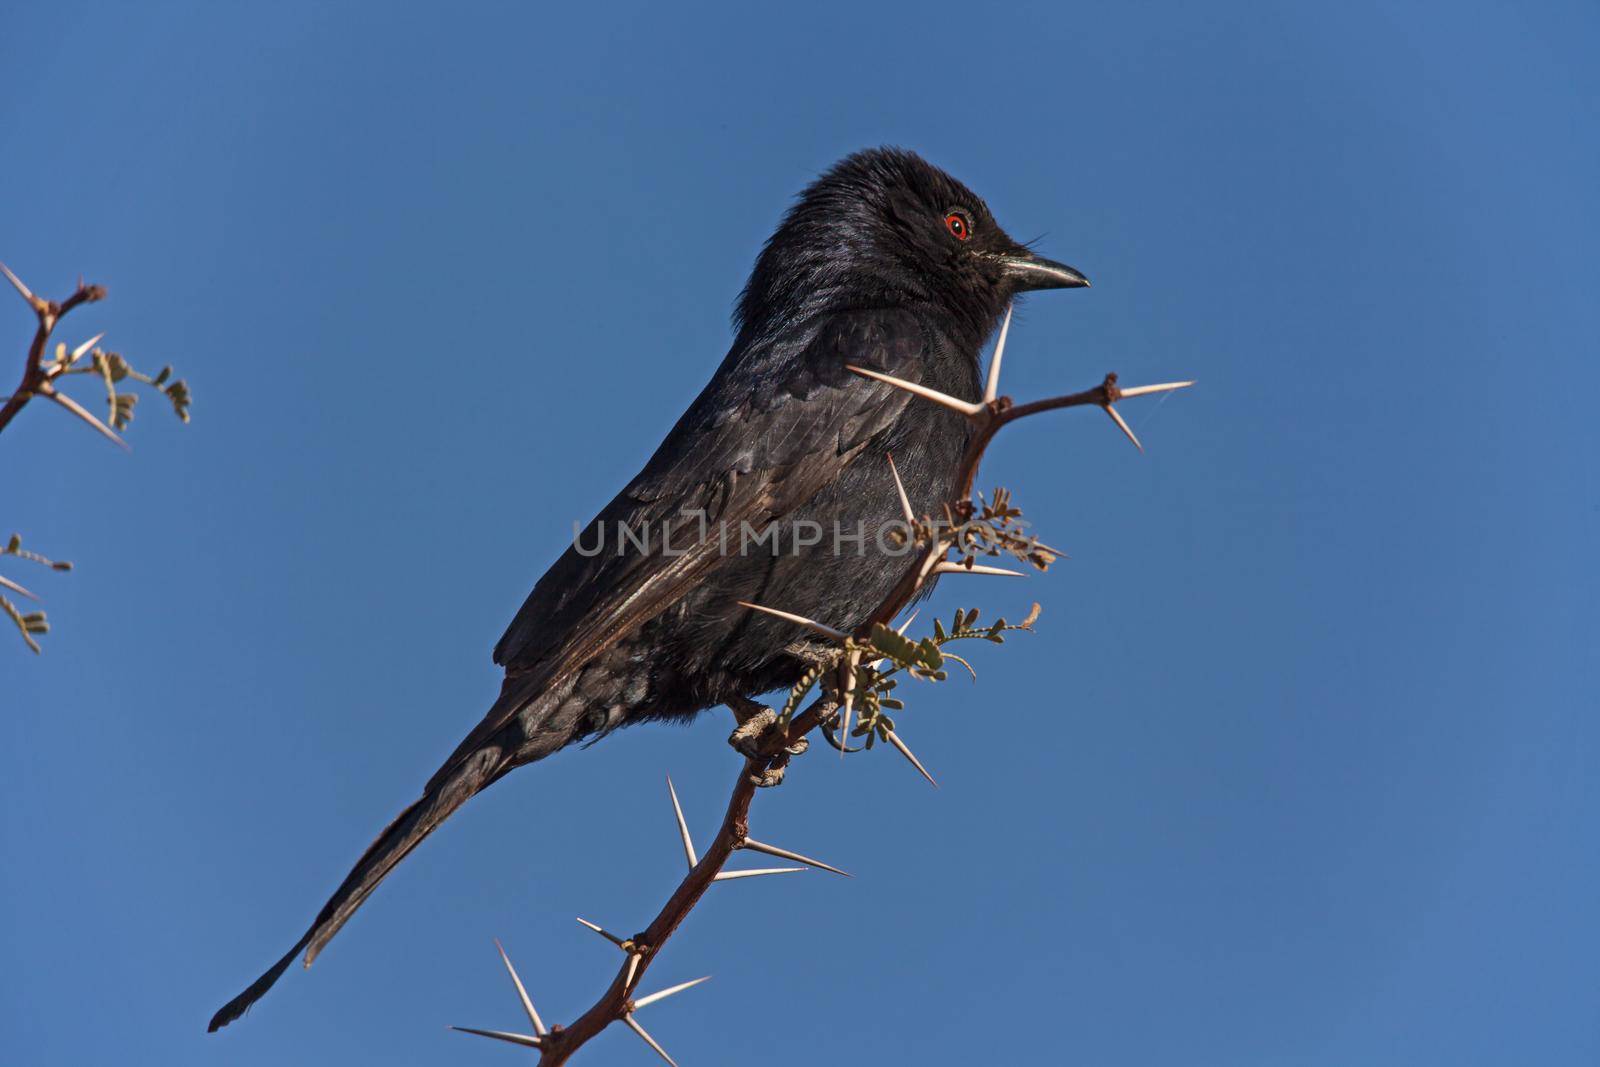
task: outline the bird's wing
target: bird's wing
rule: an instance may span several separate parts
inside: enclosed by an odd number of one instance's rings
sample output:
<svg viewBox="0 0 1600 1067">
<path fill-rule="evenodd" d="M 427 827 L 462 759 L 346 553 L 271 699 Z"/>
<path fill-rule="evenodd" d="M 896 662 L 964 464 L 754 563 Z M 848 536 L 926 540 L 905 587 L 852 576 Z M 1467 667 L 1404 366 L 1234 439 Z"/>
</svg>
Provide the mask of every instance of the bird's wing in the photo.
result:
<svg viewBox="0 0 1600 1067">
<path fill-rule="evenodd" d="M 916 381 L 921 378 L 930 341 L 913 313 L 894 309 L 834 312 L 755 352 L 733 353 L 665 440 L 642 472 L 575 539 L 575 545 L 604 545 L 602 552 L 587 557 L 571 546 L 538 583 L 495 648 L 494 660 L 506 668 L 508 681 L 500 699 L 440 771 L 442 775 L 486 741 L 531 700 L 570 677 L 611 644 L 685 595 L 722 558 L 718 535 L 699 538 L 701 510 L 707 527 L 737 537 L 742 521 L 759 530 L 802 504 L 838 476 L 873 436 L 896 420 L 908 400 L 904 391 L 849 373 L 844 365 L 855 364 Z M 620 554 L 618 524 L 651 533 L 645 550 L 630 542 Z M 661 525 L 670 521 L 675 532 L 669 552 L 661 541 Z"/>
</svg>

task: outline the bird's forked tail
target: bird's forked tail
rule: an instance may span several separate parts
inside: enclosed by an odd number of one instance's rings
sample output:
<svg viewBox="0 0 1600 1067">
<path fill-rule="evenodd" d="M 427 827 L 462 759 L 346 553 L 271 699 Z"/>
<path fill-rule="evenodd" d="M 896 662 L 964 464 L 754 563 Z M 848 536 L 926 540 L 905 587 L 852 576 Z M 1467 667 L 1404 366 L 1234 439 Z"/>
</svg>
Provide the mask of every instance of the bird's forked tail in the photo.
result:
<svg viewBox="0 0 1600 1067">
<path fill-rule="evenodd" d="M 421 798 L 396 817 L 371 844 L 317 916 L 309 930 L 278 962 L 213 1016 L 207 1030 L 212 1033 L 240 1017 L 271 988 L 303 949 L 308 968 L 320 951 L 393 868 L 432 831 L 467 800 L 508 770 L 499 747 L 486 747 L 462 762 L 452 771 L 435 779 Z"/>
</svg>

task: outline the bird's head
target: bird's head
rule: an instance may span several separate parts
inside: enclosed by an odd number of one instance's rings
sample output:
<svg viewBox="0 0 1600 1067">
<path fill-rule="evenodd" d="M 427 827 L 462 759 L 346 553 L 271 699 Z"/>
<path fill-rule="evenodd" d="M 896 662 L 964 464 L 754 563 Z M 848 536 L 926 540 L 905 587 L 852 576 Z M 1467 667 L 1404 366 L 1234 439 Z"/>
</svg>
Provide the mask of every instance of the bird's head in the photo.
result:
<svg viewBox="0 0 1600 1067">
<path fill-rule="evenodd" d="M 911 152 L 890 147 L 860 151 L 838 162 L 802 193 L 765 246 L 739 302 L 735 318 L 743 328 L 767 329 L 778 320 L 849 306 L 879 306 L 924 302 L 943 308 L 976 337 L 986 336 L 1015 294 L 1032 290 L 1088 286 L 1089 282 L 1078 270 L 1037 255 L 1008 235 L 995 220 L 983 200 L 955 178 Z"/>
</svg>

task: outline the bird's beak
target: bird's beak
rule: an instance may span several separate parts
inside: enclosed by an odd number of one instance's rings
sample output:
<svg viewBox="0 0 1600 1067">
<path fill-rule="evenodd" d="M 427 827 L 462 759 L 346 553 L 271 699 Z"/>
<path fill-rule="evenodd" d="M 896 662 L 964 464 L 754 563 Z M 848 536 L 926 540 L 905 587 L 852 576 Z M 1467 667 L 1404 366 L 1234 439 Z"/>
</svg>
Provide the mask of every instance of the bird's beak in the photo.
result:
<svg viewBox="0 0 1600 1067">
<path fill-rule="evenodd" d="M 1000 266 L 1003 275 L 1019 292 L 1061 288 L 1089 287 L 1090 282 L 1081 272 L 1067 265 L 1023 251 L 1016 254 L 999 254 L 992 257 Z"/>
</svg>

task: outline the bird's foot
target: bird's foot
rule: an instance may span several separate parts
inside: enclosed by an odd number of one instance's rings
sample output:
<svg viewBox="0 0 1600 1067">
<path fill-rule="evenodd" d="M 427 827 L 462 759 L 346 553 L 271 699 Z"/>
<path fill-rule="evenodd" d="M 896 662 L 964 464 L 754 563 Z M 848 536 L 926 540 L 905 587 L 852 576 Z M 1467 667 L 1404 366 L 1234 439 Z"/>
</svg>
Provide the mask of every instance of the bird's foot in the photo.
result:
<svg viewBox="0 0 1600 1067">
<path fill-rule="evenodd" d="M 751 771 L 747 776 L 752 784 L 759 788 L 769 788 L 782 784 L 785 778 L 786 764 L 774 764 Z"/>
<path fill-rule="evenodd" d="M 791 742 L 786 728 L 779 725 L 777 713 L 767 708 L 761 708 L 756 713 L 745 717 L 729 738 L 729 744 L 747 758 L 755 760 L 773 757 L 781 753 L 791 756 L 801 755 L 809 748 L 809 742 L 805 737 L 796 738 Z"/>
<path fill-rule="evenodd" d="M 751 703 L 734 709 L 740 724 L 729 737 L 729 744 L 751 763 L 751 781 L 761 787 L 775 786 L 783 781 L 786 763 L 790 757 L 804 754 L 810 743 L 803 737 L 790 740 L 787 729 L 780 724 L 775 711 Z"/>
</svg>

